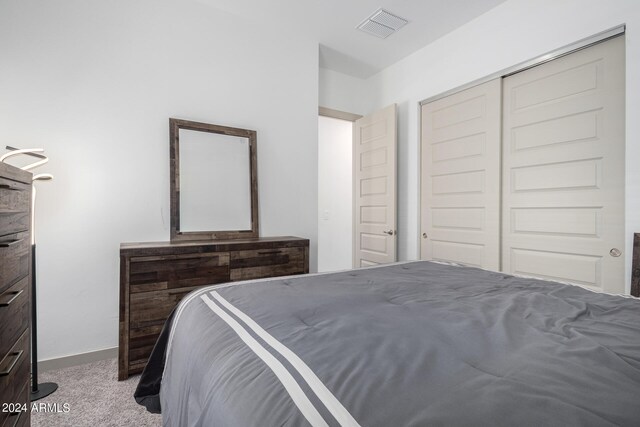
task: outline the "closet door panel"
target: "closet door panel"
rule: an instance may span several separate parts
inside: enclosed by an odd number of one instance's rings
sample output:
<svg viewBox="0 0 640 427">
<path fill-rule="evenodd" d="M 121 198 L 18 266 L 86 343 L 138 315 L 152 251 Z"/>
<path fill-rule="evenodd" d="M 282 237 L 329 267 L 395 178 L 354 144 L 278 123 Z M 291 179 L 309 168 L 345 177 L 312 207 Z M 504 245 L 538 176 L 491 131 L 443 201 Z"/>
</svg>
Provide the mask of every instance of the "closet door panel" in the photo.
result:
<svg viewBox="0 0 640 427">
<path fill-rule="evenodd" d="M 604 291 L 619 293 L 624 292 L 624 256 L 615 256 L 624 246 L 624 38 L 618 37 L 508 77 L 503 80 L 503 173 L 502 268 L 506 272 L 574 282 Z"/>
<path fill-rule="evenodd" d="M 421 205 L 421 258 L 455 262 L 497 270 L 500 262 L 499 249 L 500 145 L 501 79 L 497 79 L 424 105 L 422 109 Z"/>
</svg>

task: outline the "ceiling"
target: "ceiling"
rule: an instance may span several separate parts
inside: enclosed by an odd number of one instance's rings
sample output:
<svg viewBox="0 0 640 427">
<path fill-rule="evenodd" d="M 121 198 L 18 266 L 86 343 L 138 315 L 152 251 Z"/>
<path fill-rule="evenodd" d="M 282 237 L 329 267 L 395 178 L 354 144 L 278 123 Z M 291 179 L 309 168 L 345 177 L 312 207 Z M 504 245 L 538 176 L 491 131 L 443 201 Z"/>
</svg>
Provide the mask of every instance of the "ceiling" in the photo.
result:
<svg viewBox="0 0 640 427">
<path fill-rule="evenodd" d="M 500 4 L 506 0 L 288 0 L 200 0 L 201 2 L 235 15 L 281 29 L 292 34 L 303 34 L 320 42 L 320 67 L 330 69 L 361 78 L 367 78 Z M 396 33 L 383 40 L 354 28 L 380 7 L 408 20 L 408 24 Z"/>
</svg>

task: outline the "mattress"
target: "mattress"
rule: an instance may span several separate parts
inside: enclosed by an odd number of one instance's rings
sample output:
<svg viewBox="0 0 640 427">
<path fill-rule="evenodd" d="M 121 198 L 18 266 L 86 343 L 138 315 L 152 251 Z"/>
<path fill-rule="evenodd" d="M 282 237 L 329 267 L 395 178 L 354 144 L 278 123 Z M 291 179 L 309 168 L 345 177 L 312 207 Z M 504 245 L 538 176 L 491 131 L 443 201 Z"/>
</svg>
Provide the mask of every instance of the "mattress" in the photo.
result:
<svg viewBox="0 0 640 427">
<path fill-rule="evenodd" d="M 195 291 L 182 301 L 166 324 L 134 395 L 137 401 L 155 413 L 161 410 L 165 426 L 458 426 L 480 425 L 503 426 L 640 426 L 640 300 L 592 292 L 577 286 L 514 276 L 474 268 L 419 261 L 334 273 L 277 278 L 211 286 Z"/>
</svg>

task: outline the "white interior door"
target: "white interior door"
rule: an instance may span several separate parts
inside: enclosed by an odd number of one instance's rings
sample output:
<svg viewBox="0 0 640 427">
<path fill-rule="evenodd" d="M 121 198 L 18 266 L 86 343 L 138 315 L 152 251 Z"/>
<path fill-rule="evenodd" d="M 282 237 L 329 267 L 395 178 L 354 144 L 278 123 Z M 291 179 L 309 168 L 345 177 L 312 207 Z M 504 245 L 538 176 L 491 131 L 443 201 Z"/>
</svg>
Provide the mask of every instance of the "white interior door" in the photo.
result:
<svg viewBox="0 0 640 427">
<path fill-rule="evenodd" d="M 624 256 L 620 256 L 624 245 L 624 39 L 619 37 L 508 77 L 504 79 L 503 154 L 503 271 L 573 282 L 609 292 L 624 293 Z"/>
<path fill-rule="evenodd" d="M 500 150 L 501 80 L 497 79 L 424 105 L 422 109 L 421 208 L 421 258 L 457 262 L 499 271 L 500 255 Z"/>
<path fill-rule="evenodd" d="M 354 268 L 392 262 L 396 261 L 396 148 L 397 142 L 396 105 L 394 104 L 373 114 L 360 118 L 355 122 L 353 155 L 354 173 Z"/>
</svg>

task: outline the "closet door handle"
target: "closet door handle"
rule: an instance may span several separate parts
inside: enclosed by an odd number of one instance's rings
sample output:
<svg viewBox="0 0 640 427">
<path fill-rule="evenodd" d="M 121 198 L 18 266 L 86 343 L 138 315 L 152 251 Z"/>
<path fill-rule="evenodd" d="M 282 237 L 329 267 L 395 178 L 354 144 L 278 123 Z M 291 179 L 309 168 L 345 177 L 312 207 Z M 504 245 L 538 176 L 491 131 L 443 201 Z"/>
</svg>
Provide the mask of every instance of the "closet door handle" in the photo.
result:
<svg viewBox="0 0 640 427">
<path fill-rule="evenodd" d="M 0 371 L 0 377 L 9 375 L 14 368 L 24 352 L 25 351 L 21 350 L 11 354 L 11 358 L 12 356 L 14 358 L 12 362 L 6 370 Z"/>
<path fill-rule="evenodd" d="M 13 240 L 12 241 L 0 242 L 0 248 L 3 248 L 10 247 L 19 243 L 23 241 L 25 239 L 23 238 L 19 239 Z"/>
<path fill-rule="evenodd" d="M 8 293 L 7 295 L 14 295 L 6 301 L 0 301 L 0 307 L 5 307 L 10 305 L 14 300 L 18 298 L 18 296 L 24 292 L 24 289 L 17 291 Z"/>
</svg>

